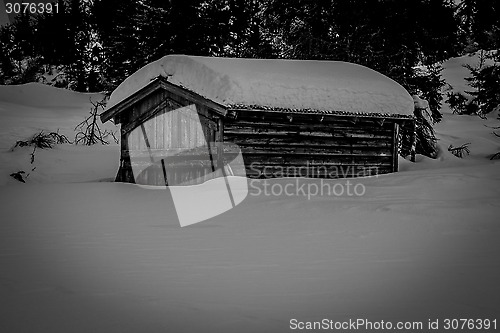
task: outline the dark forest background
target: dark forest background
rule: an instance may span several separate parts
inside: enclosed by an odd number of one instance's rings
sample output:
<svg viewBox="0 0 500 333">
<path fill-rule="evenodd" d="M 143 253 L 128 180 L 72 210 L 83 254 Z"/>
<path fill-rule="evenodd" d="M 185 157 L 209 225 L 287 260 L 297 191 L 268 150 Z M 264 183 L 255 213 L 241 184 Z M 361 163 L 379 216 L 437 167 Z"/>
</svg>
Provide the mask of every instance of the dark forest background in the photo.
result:
<svg viewBox="0 0 500 333">
<path fill-rule="evenodd" d="M 20 84 L 30 82 L 39 82 L 82 92 L 110 92 L 129 75 L 148 63 L 169 54 L 182 54 L 208 56 L 337 60 L 361 64 L 383 73 L 401 84 L 413 95 L 418 95 L 429 102 L 426 110 L 416 107 L 417 131 L 417 152 L 432 157 L 437 157 L 433 124 L 439 121 L 445 83 L 441 76 L 441 63 L 446 59 L 480 50 L 481 63 L 479 67 L 469 67 L 471 91 L 466 95 L 449 92 L 445 95 L 446 101 L 455 113 L 485 115 L 500 106 L 500 65 L 483 66 L 488 59 L 500 62 L 500 37 L 500 0 L 169 0 L 57 0 L 58 12 L 42 14 L 18 14 L 13 23 L 0 28 L 0 84 Z"/>
<path fill-rule="evenodd" d="M 0 29 L 0 84 L 16 84 L 51 79 L 46 83 L 83 92 L 111 91 L 126 77 L 146 64 L 169 54 L 266 58 L 316 59 L 348 61 L 368 66 L 392 78 L 404 86 L 413 94 L 419 94 L 429 101 L 435 111 L 441 103 L 441 95 L 436 93 L 442 86 L 439 63 L 451 57 L 482 49 L 487 50 L 500 49 L 500 1 L 496 0 L 322 0 L 166 0 L 58 0 L 59 9 L 57 13 L 39 15 L 19 14 L 13 23 Z M 439 119 L 437 110 L 433 116 Z"/>
</svg>

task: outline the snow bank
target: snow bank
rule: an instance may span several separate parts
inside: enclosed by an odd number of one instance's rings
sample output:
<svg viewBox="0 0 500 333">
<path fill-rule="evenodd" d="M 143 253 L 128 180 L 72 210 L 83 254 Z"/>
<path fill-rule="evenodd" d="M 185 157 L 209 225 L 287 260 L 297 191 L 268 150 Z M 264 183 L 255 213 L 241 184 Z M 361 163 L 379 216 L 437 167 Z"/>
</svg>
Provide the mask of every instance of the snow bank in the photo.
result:
<svg viewBox="0 0 500 333">
<path fill-rule="evenodd" d="M 107 107 L 112 107 L 146 85 L 153 79 L 159 76 L 166 77 L 168 81 L 183 87 L 224 105 L 252 105 L 275 108 L 327 110 L 362 113 L 400 114 L 409 115 L 413 114 L 413 100 L 406 90 L 396 82 L 381 74 L 366 67 L 349 63 L 333 61 L 285 60 L 221 58 L 214 58 L 178 55 L 169 55 L 147 65 L 126 79 L 112 94 Z"/>
<path fill-rule="evenodd" d="M 13 85 L 8 85 L 0 86 L 0 101 L 19 105 L 41 107 L 56 107 L 58 108 L 70 106 L 75 107 L 81 107 L 81 105 L 87 103 L 91 100 L 95 102 L 102 99 L 103 95 L 99 93 L 81 93 L 65 89 L 52 87 L 47 85 L 36 83 L 27 83 L 29 84 Z"/>
<path fill-rule="evenodd" d="M 103 95 L 99 93 L 81 93 L 36 83 L 18 85 L 0 85 L 0 149 L 8 149 L 13 146 L 16 140 L 25 140 L 41 130 L 50 132 L 59 130 L 60 133 L 66 135 L 72 140 L 75 134 L 75 127 L 87 117 L 92 107 L 91 101 L 95 102 L 102 99 Z M 104 127 L 110 130 L 117 130 L 112 124 L 108 123 Z"/>
</svg>

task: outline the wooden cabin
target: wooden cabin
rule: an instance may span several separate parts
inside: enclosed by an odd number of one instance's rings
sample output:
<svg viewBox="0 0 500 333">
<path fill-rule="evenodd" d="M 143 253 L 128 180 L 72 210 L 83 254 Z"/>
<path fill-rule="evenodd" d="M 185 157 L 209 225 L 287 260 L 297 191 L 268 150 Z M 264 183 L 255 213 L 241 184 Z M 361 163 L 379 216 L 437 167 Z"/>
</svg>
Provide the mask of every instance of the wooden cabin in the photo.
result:
<svg viewBox="0 0 500 333">
<path fill-rule="evenodd" d="M 111 120 L 121 125 L 121 157 L 116 181 L 153 185 L 196 184 L 217 176 L 231 174 L 259 178 L 296 176 L 332 178 L 361 176 L 394 172 L 398 171 L 398 156 L 401 151 L 414 155 L 415 121 L 413 114 L 413 99 L 400 85 L 379 73 L 362 66 L 335 61 L 314 61 L 213 58 L 174 55 L 165 57 L 146 66 L 128 78 L 113 92 L 106 111 L 101 114 L 102 123 Z M 225 168 L 241 151 L 245 168 Z"/>
</svg>

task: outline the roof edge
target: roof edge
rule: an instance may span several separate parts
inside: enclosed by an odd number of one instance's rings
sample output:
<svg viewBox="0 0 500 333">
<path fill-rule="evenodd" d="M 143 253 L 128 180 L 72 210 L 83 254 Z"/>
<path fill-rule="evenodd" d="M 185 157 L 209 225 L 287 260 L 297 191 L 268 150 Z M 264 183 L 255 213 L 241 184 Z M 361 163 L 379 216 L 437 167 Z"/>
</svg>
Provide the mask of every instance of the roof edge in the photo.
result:
<svg viewBox="0 0 500 333">
<path fill-rule="evenodd" d="M 134 93 L 118 103 L 114 105 L 102 113 L 100 115 L 101 122 L 104 123 L 106 122 L 120 113 L 136 102 L 142 97 L 144 97 L 159 89 L 160 88 L 159 84 L 159 80 L 155 79 L 148 84 L 144 87 Z"/>
<path fill-rule="evenodd" d="M 304 109 L 292 109 L 273 107 L 259 106 L 253 105 L 251 106 L 241 105 L 228 105 L 228 112 L 232 113 L 240 111 L 271 112 L 280 113 L 309 114 L 316 115 L 323 115 L 342 116 L 374 118 L 397 119 L 413 119 L 416 117 L 414 115 L 382 113 L 351 112 L 346 111 L 332 110 Z"/>
<path fill-rule="evenodd" d="M 119 114 L 141 99 L 160 89 L 163 89 L 179 95 L 193 102 L 199 102 L 223 116 L 225 116 L 227 112 L 227 106 L 218 103 L 200 95 L 181 86 L 168 82 L 167 77 L 159 76 L 152 80 L 147 85 L 113 106 L 109 109 L 101 113 L 100 117 L 102 124 Z"/>
</svg>

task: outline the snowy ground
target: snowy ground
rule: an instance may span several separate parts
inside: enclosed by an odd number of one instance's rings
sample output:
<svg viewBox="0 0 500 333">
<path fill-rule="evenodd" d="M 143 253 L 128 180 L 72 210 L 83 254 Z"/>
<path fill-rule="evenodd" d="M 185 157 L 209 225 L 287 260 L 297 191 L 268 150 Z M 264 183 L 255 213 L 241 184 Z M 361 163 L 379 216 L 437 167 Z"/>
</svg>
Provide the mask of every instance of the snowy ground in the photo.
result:
<svg viewBox="0 0 500 333">
<path fill-rule="evenodd" d="M 400 173 L 350 181 L 354 184 L 362 184 L 366 190 L 363 196 L 317 196 L 313 198 L 253 195 L 261 183 L 254 183 L 251 194 L 235 209 L 196 225 L 180 229 L 169 192 L 147 190 L 134 185 L 111 183 L 117 168 L 119 146 L 89 147 L 62 145 L 51 150 L 37 151 L 36 168 L 25 185 L 14 180 L 7 174 L 29 166 L 29 147 L 8 152 L 15 141 L 40 129 L 57 130 L 69 134 L 89 110 L 88 97 L 57 90 L 32 86 L 16 88 L 20 91 L 30 90 L 28 97 L 15 100 L 11 87 L 0 87 L 0 306 L 0 332 L 291 332 L 289 320 L 318 321 L 326 318 L 336 321 L 363 318 L 373 321 L 423 321 L 450 318 L 487 318 L 500 320 L 500 241 L 500 184 L 499 161 L 489 161 L 488 156 L 500 149 L 500 142 L 485 125 L 498 126 L 499 120 L 453 115 L 445 108 L 444 120 L 436 127 L 442 151 L 437 161 L 419 156 L 416 163 L 400 160 Z M 445 149 L 451 144 L 456 146 L 471 142 L 469 156 L 459 160 Z M 43 100 L 63 100 L 62 95 L 68 98 L 60 108 Z M 319 184 L 318 180 L 300 179 L 301 184 Z M 283 184 L 294 180 L 273 180 L 270 184 Z M 331 180 L 329 184 L 345 184 L 345 180 Z M 40 99 L 35 104 L 27 102 L 34 96 Z"/>
</svg>

